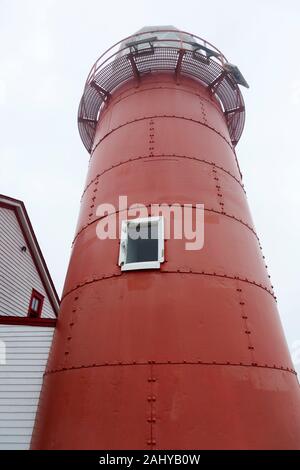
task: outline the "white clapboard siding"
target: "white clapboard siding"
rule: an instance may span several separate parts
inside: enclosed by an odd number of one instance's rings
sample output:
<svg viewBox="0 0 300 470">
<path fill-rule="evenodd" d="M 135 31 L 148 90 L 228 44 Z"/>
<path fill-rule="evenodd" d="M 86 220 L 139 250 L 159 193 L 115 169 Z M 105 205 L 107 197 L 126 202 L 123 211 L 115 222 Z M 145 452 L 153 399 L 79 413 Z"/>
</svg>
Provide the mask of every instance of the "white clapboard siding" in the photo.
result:
<svg viewBox="0 0 300 470">
<path fill-rule="evenodd" d="M 27 245 L 14 210 L 9 209 L 4 207 L 0 207 L 0 315 L 17 316 L 27 316 L 30 299 L 33 288 L 44 296 L 43 310 L 41 316 L 45 318 L 55 318 L 55 314 L 31 255 L 29 249 L 24 252 L 20 248 Z"/>
<path fill-rule="evenodd" d="M 11 449 L 22 450 L 29 448 L 44 372 L 48 357 L 49 351 L 51 346 L 54 328 L 32 326 L 14 325 L 6 325 L 0 324 L 0 341 L 4 341 L 6 346 L 6 364 L 0 364 L 0 450 Z"/>
</svg>

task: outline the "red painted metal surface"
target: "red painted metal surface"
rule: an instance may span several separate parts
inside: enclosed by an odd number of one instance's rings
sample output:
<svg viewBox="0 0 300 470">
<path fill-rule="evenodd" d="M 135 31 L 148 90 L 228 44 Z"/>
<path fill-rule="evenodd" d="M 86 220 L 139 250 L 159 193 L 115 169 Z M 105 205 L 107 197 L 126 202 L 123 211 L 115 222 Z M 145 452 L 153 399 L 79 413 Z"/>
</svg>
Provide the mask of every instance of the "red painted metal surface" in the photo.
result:
<svg viewBox="0 0 300 470">
<path fill-rule="evenodd" d="M 278 449 L 300 448 L 300 400 L 299 387 L 284 337 L 273 291 L 250 213 L 226 122 L 220 105 L 203 85 L 182 75 L 179 81 L 170 73 L 149 75 L 141 78 L 138 88 L 136 81 L 130 81 L 114 92 L 102 113 L 96 131 L 86 184 L 54 341 L 46 372 L 32 444 L 33 449 Z M 152 203 L 203 203 L 205 207 L 205 244 L 201 251 L 186 251 L 183 240 L 165 240 L 165 261 L 159 270 L 122 272 L 118 266 L 119 240 L 99 240 L 96 236 L 96 207 L 103 202 L 118 205 L 118 195 L 128 195 L 128 204 L 140 202 L 148 206 Z"/>
</svg>

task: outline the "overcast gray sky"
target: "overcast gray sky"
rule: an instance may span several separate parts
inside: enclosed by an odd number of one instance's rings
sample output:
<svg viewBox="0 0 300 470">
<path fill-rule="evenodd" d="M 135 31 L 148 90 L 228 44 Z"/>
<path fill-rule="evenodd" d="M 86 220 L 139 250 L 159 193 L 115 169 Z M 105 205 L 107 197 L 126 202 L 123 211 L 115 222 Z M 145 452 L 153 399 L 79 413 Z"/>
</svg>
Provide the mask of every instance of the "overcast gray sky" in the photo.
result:
<svg viewBox="0 0 300 470">
<path fill-rule="evenodd" d="M 300 2 L 296 0 L 254 0 L 250 1 L 216 0 L 212 2 L 164 0 L 133 0 L 106 2 L 99 0 L 0 0 L 0 192 L 24 201 L 58 292 L 61 294 L 88 164 L 88 155 L 78 135 L 76 117 L 84 82 L 92 64 L 101 53 L 117 41 L 146 25 L 170 24 L 205 38 L 221 50 L 230 61 L 238 65 L 250 85 L 250 90 L 242 89 L 246 103 L 246 126 L 237 151 L 252 213 L 278 299 L 280 313 L 290 348 L 300 350 L 300 290 L 299 281 L 300 259 L 299 239 L 300 221 L 299 161 L 300 75 L 299 49 L 300 37 Z"/>
</svg>

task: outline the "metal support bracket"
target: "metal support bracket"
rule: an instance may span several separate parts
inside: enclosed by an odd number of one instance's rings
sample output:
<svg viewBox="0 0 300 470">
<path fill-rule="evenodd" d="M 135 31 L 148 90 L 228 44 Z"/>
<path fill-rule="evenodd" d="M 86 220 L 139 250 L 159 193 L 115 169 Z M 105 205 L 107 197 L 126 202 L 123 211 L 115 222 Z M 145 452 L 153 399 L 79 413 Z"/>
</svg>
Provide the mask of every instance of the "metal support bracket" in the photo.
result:
<svg viewBox="0 0 300 470">
<path fill-rule="evenodd" d="M 108 101 L 111 95 L 109 95 L 111 94 L 99 85 L 93 80 L 90 84 L 92 88 L 94 88 L 102 98 L 106 101 Z"/>
<path fill-rule="evenodd" d="M 140 74 L 135 61 L 134 57 L 135 56 L 131 53 L 127 55 L 128 59 L 130 62 L 132 68 L 133 74 L 136 80 L 138 86 L 140 82 Z"/>
<path fill-rule="evenodd" d="M 211 94 L 212 95 L 214 95 L 216 92 L 221 83 L 227 74 L 226 70 L 222 71 L 220 75 L 212 82 L 207 87 Z"/>
<path fill-rule="evenodd" d="M 154 54 L 154 49 L 153 42 L 157 40 L 157 36 L 154 36 L 143 40 L 133 41 L 126 43 L 126 45 L 129 49 L 132 56 L 141 55 L 149 55 Z M 144 46 L 145 44 L 147 45 L 148 43 L 149 47 L 147 48 L 143 48 L 143 47 L 139 49 L 139 46 Z"/>
<path fill-rule="evenodd" d="M 182 63 L 185 53 L 186 52 L 182 49 L 180 49 L 178 54 L 178 58 L 175 70 L 175 79 L 177 84 L 179 84 L 179 80 L 182 67 Z"/>
</svg>

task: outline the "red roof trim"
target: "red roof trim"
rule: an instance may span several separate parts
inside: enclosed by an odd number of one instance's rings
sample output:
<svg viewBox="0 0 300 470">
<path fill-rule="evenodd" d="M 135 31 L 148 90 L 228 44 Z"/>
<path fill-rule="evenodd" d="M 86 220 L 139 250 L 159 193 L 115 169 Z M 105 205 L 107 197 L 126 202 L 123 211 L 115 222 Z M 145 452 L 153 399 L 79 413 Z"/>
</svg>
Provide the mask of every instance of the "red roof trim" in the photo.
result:
<svg viewBox="0 0 300 470">
<path fill-rule="evenodd" d="M 27 212 L 24 204 L 22 201 L 0 194 L 0 206 L 14 211 L 20 226 L 23 235 L 32 258 L 48 297 L 55 314 L 57 316 L 60 300 L 57 293 L 46 263 L 40 248 L 31 223 Z M 50 285 L 56 301 L 56 305 L 50 293 L 49 288 L 46 284 L 36 258 L 33 252 L 31 244 L 26 233 L 24 229 L 24 223 L 22 220 L 22 216 L 24 216 L 34 243 L 35 248 L 37 251 L 46 274 L 47 280 Z"/>
<path fill-rule="evenodd" d="M 57 320 L 56 319 L 46 318 L 33 318 L 29 317 L 13 316 L 1 316 L 0 314 L 0 324 L 21 325 L 31 326 L 48 327 L 56 327 Z"/>
</svg>

